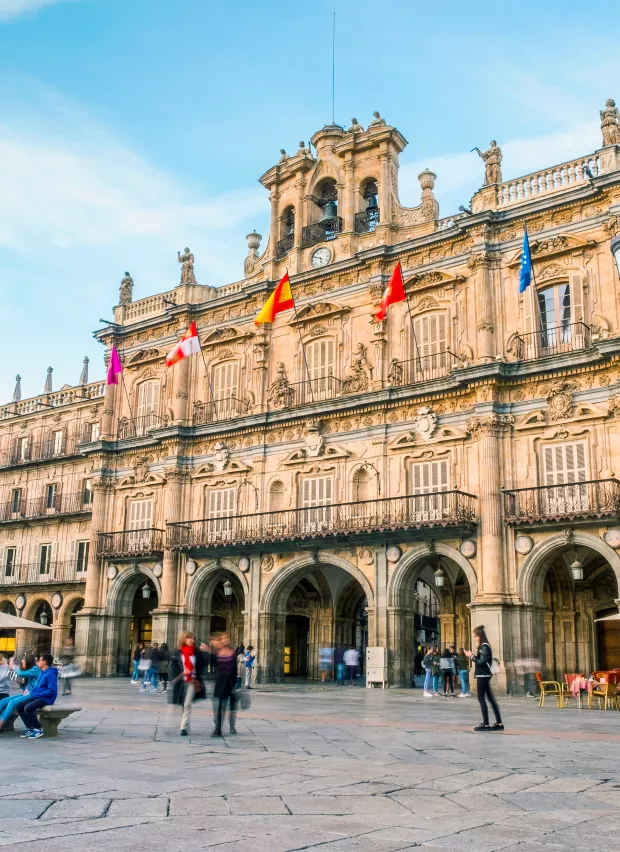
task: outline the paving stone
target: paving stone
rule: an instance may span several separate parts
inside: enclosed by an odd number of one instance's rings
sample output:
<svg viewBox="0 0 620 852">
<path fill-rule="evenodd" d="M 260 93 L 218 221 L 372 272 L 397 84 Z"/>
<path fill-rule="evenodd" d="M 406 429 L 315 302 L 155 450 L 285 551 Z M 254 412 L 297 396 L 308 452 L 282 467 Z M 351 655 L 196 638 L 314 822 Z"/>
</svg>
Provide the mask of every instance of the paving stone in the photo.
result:
<svg viewBox="0 0 620 852">
<path fill-rule="evenodd" d="M 20 819 L 37 820 L 52 804 L 52 800 L 38 799 L 1 799 L 0 804 L 0 827 L 6 819 Z"/>
<path fill-rule="evenodd" d="M 252 796 L 244 797 L 238 796 L 234 796 L 227 799 L 228 806 L 232 815 L 247 815 L 280 814 L 288 815 L 291 813 L 279 796 L 270 797 Z"/>
<path fill-rule="evenodd" d="M 168 814 L 169 803 L 167 798 L 148 798 L 142 797 L 131 799 L 113 799 L 108 809 L 107 814 L 108 817 L 128 816 L 146 817 L 157 816 L 166 817 Z"/>
<path fill-rule="evenodd" d="M 101 799 L 87 797 L 80 799 L 68 799 L 54 803 L 42 816 L 42 820 L 74 818 L 87 819 L 102 817 L 107 810 L 110 804 L 111 799 Z"/>
</svg>

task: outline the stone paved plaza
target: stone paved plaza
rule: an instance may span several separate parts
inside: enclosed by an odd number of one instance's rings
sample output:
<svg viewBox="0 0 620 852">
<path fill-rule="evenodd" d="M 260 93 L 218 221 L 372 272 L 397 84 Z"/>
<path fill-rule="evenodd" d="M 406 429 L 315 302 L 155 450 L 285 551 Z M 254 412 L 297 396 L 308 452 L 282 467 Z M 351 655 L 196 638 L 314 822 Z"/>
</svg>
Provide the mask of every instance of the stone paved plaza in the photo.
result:
<svg viewBox="0 0 620 852">
<path fill-rule="evenodd" d="M 78 681 L 71 702 L 84 708 L 64 725 L 58 739 L 21 740 L 17 732 L 0 735 L 0 847 L 22 851 L 36 844 L 37 852 L 68 850 L 210 850 L 214 852 L 286 852 L 303 849 L 386 852 L 421 847 L 426 850 L 514 850 L 536 852 L 571 849 L 613 851 L 620 849 L 620 713 L 557 708 L 552 701 L 543 710 L 526 698 L 502 698 L 507 731 L 503 734 L 475 734 L 470 730 L 479 719 L 476 699 L 423 699 L 421 690 L 385 691 L 319 685 L 254 691 L 252 708 L 238 717 L 238 736 L 211 740 L 210 704 L 196 703 L 191 738 L 178 737 L 178 711 L 166 705 L 163 695 L 142 695 L 126 681 Z"/>
</svg>

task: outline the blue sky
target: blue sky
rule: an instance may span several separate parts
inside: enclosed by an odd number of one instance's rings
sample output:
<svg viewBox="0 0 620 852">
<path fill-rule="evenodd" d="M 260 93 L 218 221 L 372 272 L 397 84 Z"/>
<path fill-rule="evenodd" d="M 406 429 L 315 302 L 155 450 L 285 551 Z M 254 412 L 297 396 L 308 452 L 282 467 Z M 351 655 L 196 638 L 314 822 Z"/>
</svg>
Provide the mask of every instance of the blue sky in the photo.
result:
<svg viewBox="0 0 620 852">
<path fill-rule="evenodd" d="M 133 273 L 136 299 L 173 287 L 178 279 L 177 250 L 189 245 L 195 254 L 198 282 L 216 286 L 241 279 L 248 231 L 255 228 L 267 237 L 269 205 L 257 178 L 277 160 L 281 146 L 290 151 L 331 119 L 331 27 L 334 4 L 337 11 L 336 121 L 347 126 L 353 115 L 365 126 L 376 108 L 410 141 L 401 159 L 400 201 L 411 206 L 419 202 L 418 172 L 427 165 L 438 173 L 436 191 L 443 216 L 467 202 L 482 180 L 482 164 L 469 149 L 497 138 L 504 151 L 504 177 L 508 178 L 594 150 L 599 145 L 598 112 L 607 97 L 620 98 L 619 7 L 596 0 L 586 5 L 572 0 L 489 4 L 351 0 L 306 3 L 193 0 L 0 0 L 0 353 L 0 402 L 11 399 L 15 373 L 21 372 L 24 397 L 42 392 L 47 366 L 54 366 L 54 387 L 77 383 L 84 354 L 91 358 L 91 380 L 103 376 L 102 351 L 91 337 L 100 317 L 109 318 L 124 270 Z"/>
</svg>

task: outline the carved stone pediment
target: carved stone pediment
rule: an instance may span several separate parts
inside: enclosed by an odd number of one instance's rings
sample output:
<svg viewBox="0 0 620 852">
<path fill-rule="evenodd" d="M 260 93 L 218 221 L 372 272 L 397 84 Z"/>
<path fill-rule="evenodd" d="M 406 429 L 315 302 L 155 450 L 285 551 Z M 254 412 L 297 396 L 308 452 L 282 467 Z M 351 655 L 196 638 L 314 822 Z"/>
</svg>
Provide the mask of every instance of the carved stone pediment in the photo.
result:
<svg viewBox="0 0 620 852">
<path fill-rule="evenodd" d="M 542 262 L 554 257 L 560 257 L 575 252 L 581 252 L 589 250 L 596 246 L 595 240 L 585 240 L 577 236 L 560 234 L 550 237 L 541 237 L 534 240 L 530 239 L 530 249 L 533 262 Z M 520 247 L 508 264 L 509 267 L 519 267 L 521 260 L 521 249 Z M 537 275 L 537 279 L 541 276 Z"/>
<path fill-rule="evenodd" d="M 447 273 L 440 270 L 433 270 L 416 274 L 405 281 L 405 288 L 407 292 L 413 292 L 441 286 L 458 284 L 465 280 L 463 276 Z"/>
<path fill-rule="evenodd" d="M 281 463 L 280 467 L 290 467 L 305 464 L 317 457 L 313 455 L 314 447 L 309 448 L 307 446 L 292 452 L 285 457 Z M 333 461 L 347 458 L 351 455 L 349 451 L 340 446 L 332 444 L 323 448 L 320 453 L 319 459 L 324 461 L 328 460 Z"/>
<path fill-rule="evenodd" d="M 234 346 L 236 344 L 242 344 L 254 337 L 254 332 L 248 331 L 230 326 L 226 326 L 212 330 L 201 338 L 201 344 L 204 349 L 211 349 L 218 347 Z"/>
<path fill-rule="evenodd" d="M 165 358 L 165 353 L 160 348 L 151 348 L 147 349 L 141 350 L 129 356 L 124 365 L 125 369 L 129 369 L 162 360 Z"/>
<path fill-rule="evenodd" d="M 314 303 L 302 306 L 297 312 L 297 318 L 300 326 L 305 333 L 312 332 L 312 326 L 318 325 L 322 325 L 328 328 L 341 323 L 348 315 L 351 311 L 351 308 L 347 306 L 342 306 L 335 303 L 324 301 L 319 301 Z M 294 316 L 289 322 L 289 326 L 296 327 L 296 322 Z"/>
<path fill-rule="evenodd" d="M 201 465 L 192 476 L 192 479 L 210 479 L 221 477 L 224 472 L 227 476 L 235 474 L 246 474 L 252 472 L 251 467 L 237 460 L 232 460 L 226 466 L 225 471 L 220 467 L 216 467 L 215 462 L 208 462 Z M 236 478 L 232 481 L 236 482 Z"/>
</svg>

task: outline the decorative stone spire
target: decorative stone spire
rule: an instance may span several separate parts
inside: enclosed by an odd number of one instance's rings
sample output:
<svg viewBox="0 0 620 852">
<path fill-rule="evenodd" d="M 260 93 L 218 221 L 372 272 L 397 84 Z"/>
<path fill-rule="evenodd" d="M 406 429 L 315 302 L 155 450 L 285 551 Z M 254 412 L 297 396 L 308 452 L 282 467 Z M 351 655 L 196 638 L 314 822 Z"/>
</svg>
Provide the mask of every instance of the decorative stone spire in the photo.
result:
<svg viewBox="0 0 620 852">
<path fill-rule="evenodd" d="M 86 355 L 83 360 L 83 366 L 79 381 L 79 385 L 82 386 L 88 384 L 88 371 L 89 359 Z"/>
<path fill-rule="evenodd" d="M 248 254 L 245 260 L 244 267 L 244 273 L 246 277 L 252 275 L 256 270 L 257 261 L 259 260 L 259 254 L 258 250 L 263 237 L 254 230 L 246 236 L 246 238 L 248 245 Z"/>
<path fill-rule="evenodd" d="M 18 373 L 16 376 L 16 382 L 14 391 L 12 399 L 13 402 L 19 402 L 21 399 L 21 377 Z"/>
<path fill-rule="evenodd" d="M 52 377 L 53 369 L 51 366 L 47 368 L 47 375 L 46 379 L 43 394 L 50 394 L 52 391 Z"/>
</svg>

